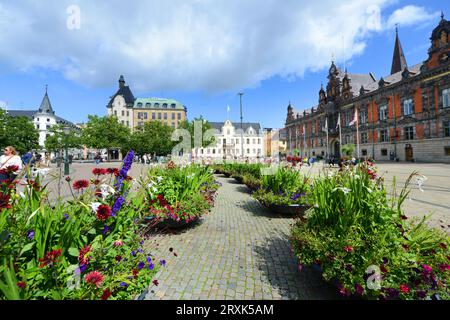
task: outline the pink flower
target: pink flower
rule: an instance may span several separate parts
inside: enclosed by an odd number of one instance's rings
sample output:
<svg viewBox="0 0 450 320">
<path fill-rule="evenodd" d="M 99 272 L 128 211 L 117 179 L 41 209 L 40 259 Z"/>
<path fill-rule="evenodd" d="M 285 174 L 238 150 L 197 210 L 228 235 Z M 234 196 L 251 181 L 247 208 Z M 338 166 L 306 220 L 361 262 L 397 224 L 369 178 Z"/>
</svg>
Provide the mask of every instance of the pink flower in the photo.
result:
<svg viewBox="0 0 450 320">
<path fill-rule="evenodd" d="M 427 275 L 431 274 L 433 269 L 431 268 L 433 267 L 424 264 L 423 267 L 424 270 L 423 271 L 424 275 Z"/>
<path fill-rule="evenodd" d="M 448 264 L 441 264 L 439 267 L 442 272 L 446 271 L 450 271 L 450 265 Z"/>
<path fill-rule="evenodd" d="M 407 294 L 410 292 L 410 288 L 407 286 L 403 284 L 401 284 L 399 288 L 400 288 L 400 290 L 402 293 Z"/>
<path fill-rule="evenodd" d="M 355 285 L 355 290 L 358 295 L 363 295 L 364 291 L 364 288 L 358 283 L 356 284 Z"/>
<path fill-rule="evenodd" d="M 98 288 L 104 280 L 104 277 L 100 272 L 96 271 L 92 271 L 85 276 L 85 280 L 86 282 L 94 285 Z"/>
<path fill-rule="evenodd" d="M 114 247 L 118 247 L 123 245 L 123 241 L 121 240 L 118 240 L 114 241 L 113 245 Z"/>
</svg>

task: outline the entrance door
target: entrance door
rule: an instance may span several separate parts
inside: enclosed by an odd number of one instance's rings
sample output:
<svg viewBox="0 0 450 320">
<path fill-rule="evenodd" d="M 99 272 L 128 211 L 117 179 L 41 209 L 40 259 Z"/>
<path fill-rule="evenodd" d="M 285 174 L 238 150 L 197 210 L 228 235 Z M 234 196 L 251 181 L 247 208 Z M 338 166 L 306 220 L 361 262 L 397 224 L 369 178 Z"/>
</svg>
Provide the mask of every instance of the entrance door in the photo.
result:
<svg viewBox="0 0 450 320">
<path fill-rule="evenodd" d="M 413 149 L 411 145 L 407 145 L 405 148 L 405 155 L 406 161 L 412 161 L 413 159 Z"/>
<path fill-rule="evenodd" d="M 332 153 L 333 151 L 333 156 L 337 158 L 340 158 L 340 145 L 339 141 L 334 141 L 333 144 Z"/>
</svg>

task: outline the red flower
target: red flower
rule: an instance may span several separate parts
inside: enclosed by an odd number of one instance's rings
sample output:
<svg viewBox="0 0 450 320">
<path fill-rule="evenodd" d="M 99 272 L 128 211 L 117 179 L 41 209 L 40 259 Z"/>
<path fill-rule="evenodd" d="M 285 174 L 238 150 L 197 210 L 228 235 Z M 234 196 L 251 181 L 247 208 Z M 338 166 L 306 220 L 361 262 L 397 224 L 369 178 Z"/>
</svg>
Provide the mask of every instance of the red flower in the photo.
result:
<svg viewBox="0 0 450 320">
<path fill-rule="evenodd" d="M 156 279 L 151 282 L 156 286 L 160 285 L 159 284 L 158 279 L 157 281 Z"/>
<path fill-rule="evenodd" d="M 410 288 L 407 286 L 403 284 L 401 284 L 400 287 L 400 291 L 405 294 L 409 293 L 410 292 Z"/>
<path fill-rule="evenodd" d="M 93 174 L 96 175 L 103 175 L 107 174 L 107 169 L 101 168 L 94 168 L 92 171 Z"/>
<path fill-rule="evenodd" d="M 387 273 L 388 272 L 387 268 L 383 265 L 381 265 L 380 269 L 383 273 Z"/>
<path fill-rule="evenodd" d="M 357 283 L 356 285 L 355 283 L 355 290 L 358 295 L 363 295 L 364 291 L 364 289 L 361 285 Z"/>
<path fill-rule="evenodd" d="M 18 281 L 20 282 L 17 282 L 17 287 L 21 289 L 24 289 L 26 287 L 26 283 L 22 281 Z"/>
<path fill-rule="evenodd" d="M 447 245 L 444 243 L 440 243 L 439 246 L 443 249 L 447 249 Z"/>
<path fill-rule="evenodd" d="M 439 267 L 442 272 L 446 271 L 450 271 L 450 265 L 448 264 L 441 264 Z"/>
<path fill-rule="evenodd" d="M 111 215 L 111 208 L 107 205 L 100 205 L 97 210 L 97 214 L 96 215 L 99 220 L 103 221 L 108 219 Z"/>
<path fill-rule="evenodd" d="M 85 247 L 81 249 L 80 248 L 79 255 L 79 259 L 78 257 L 79 263 L 79 264 L 84 265 L 88 265 L 89 263 L 90 257 L 88 256 L 87 258 L 86 256 L 90 251 L 91 250 L 91 246 L 89 245 Z"/>
<path fill-rule="evenodd" d="M 344 251 L 348 252 L 348 253 L 353 251 L 353 247 L 351 246 L 345 246 L 344 249 Z"/>
<path fill-rule="evenodd" d="M 44 258 L 39 259 L 39 262 L 41 262 L 40 266 L 38 267 L 42 268 L 46 266 L 52 266 L 58 262 L 57 260 L 60 255 L 61 257 L 61 249 L 56 249 L 58 250 L 52 250 L 52 251 L 47 253 Z"/>
<path fill-rule="evenodd" d="M 95 179 L 91 179 L 91 183 L 97 186 L 98 185 L 101 183 L 101 180 L 97 179 L 93 180 Z"/>
<path fill-rule="evenodd" d="M 104 280 L 104 277 L 100 272 L 96 271 L 92 271 L 85 276 L 85 280 L 86 282 L 94 285 L 98 288 Z"/>
<path fill-rule="evenodd" d="M 64 179 L 68 182 L 72 181 L 71 180 L 70 176 L 68 176 Z"/>
<path fill-rule="evenodd" d="M 82 180 L 77 180 L 73 183 L 73 187 L 75 190 L 84 189 L 82 188 L 87 188 L 89 185 L 89 181 L 84 179 L 80 179 Z"/>
<path fill-rule="evenodd" d="M 135 279 L 136 277 L 137 279 L 139 272 L 139 270 L 135 269 L 134 270 L 133 268 L 132 273 Z"/>
<path fill-rule="evenodd" d="M 102 296 L 101 295 L 101 300 L 108 300 L 109 298 L 112 294 L 112 293 L 109 288 L 108 288 L 104 290 Z"/>
<path fill-rule="evenodd" d="M 102 193 L 100 189 L 96 189 L 95 192 L 95 196 L 98 197 L 102 197 Z"/>
<path fill-rule="evenodd" d="M 127 175 L 125 179 L 127 181 L 132 181 L 133 179 L 133 177 Z"/>
<path fill-rule="evenodd" d="M 119 173 L 119 169 L 117 168 L 107 168 L 106 170 L 107 174 L 113 174 L 118 175 Z"/>
<path fill-rule="evenodd" d="M 10 195 L 0 192 L 0 210 L 5 208 L 7 209 L 11 209 L 11 205 L 9 204 L 10 200 Z"/>
<path fill-rule="evenodd" d="M 18 171 L 19 171 L 19 167 L 16 165 L 12 165 L 10 166 L 9 166 L 5 168 L 0 170 L 0 173 L 8 175 L 15 173 Z"/>
<path fill-rule="evenodd" d="M 287 161 L 290 162 L 292 161 L 292 156 L 287 156 Z"/>
</svg>

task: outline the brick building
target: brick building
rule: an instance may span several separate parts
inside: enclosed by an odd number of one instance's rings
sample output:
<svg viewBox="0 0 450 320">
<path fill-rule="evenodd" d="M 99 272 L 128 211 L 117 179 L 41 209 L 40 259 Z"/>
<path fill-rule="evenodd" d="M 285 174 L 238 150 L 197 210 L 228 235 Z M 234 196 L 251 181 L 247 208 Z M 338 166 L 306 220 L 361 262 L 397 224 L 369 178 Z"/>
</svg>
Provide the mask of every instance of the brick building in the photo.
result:
<svg viewBox="0 0 450 320">
<path fill-rule="evenodd" d="M 401 161 L 450 162 L 450 21 L 445 20 L 443 13 L 438 26 L 432 31 L 427 60 L 408 67 L 397 31 L 394 49 L 391 73 L 377 80 L 372 73 L 364 74 L 354 74 L 341 70 L 332 62 L 329 72 L 326 88 L 321 87 L 319 94 L 319 105 L 302 112 L 296 112 L 290 103 L 287 109 L 286 129 L 288 154 L 298 147 L 303 155 L 340 156 L 340 144 L 357 143 L 356 125 L 350 126 L 357 108 L 358 115 L 358 126 L 361 157 L 372 157 L 377 160 L 392 160 L 397 158 Z M 341 121 L 341 141 L 337 124 L 339 117 Z M 328 124 L 328 145 L 326 140 L 325 119 Z"/>
</svg>

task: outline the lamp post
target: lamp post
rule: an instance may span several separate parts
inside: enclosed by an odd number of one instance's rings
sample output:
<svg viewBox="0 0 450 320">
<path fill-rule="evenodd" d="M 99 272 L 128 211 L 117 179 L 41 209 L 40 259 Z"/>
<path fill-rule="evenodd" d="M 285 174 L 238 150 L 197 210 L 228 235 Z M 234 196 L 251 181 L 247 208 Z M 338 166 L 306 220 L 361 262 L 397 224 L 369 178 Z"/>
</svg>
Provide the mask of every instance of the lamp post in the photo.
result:
<svg viewBox="0 0 450 320">
<path fill-rule="evenodd" d="M 68 153 L 67 140 L 70 130 L 69 126 L 64 126 L 64 129 L 63 129 L 65 137 L 65 142 L 64 146 L 65 148 L 64 167 L 64 175 L 68 175 L 70 174 L 69 165 Z"/>
<path fill-rule="evenodd" d="M 240 117 L 241 135 L 241 155 L 244 160 L 244 155 L 243 138 L 243 123 L 242 106 L 242 95 L 245 93 L 238 93 L 238 94 L 240 97 Z"/>
</svg>

